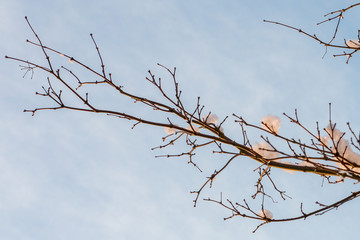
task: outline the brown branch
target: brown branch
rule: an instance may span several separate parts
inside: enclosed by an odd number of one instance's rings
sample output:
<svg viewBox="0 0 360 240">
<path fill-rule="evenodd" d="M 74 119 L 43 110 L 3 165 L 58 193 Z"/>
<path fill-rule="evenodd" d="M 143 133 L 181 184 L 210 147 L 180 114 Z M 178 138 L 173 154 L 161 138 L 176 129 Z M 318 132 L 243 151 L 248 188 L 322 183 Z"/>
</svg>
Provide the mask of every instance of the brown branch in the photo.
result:
<svg viewBox="0 0 360 240">
<path fill-rule="evenodd" d="M 208 176 L 208 180 L 201 186 L 199 190 L 190 192 L 191 193 L 196 195 L 195 199 L 193 200 L 194 204 L 194 207 L 196 207 L 197 202 L 200 195 L 200 194 L 205 187 L 206 186 L 210 183 L 211 185 L 215 178 L 215 177 L 219 175 L 236 157 L 241 156 L 238 154 L 236 154 L 228 160 L 226 164 L 219 170 L 217 171 L 216 169 L 214 172 L 209 178 Z"/>
<path fill-rule="evenodd" d="M 320 215 L 337 208 L 343 204 L 360 196 L 360 192 L 354 192 L 349 196 L 332 204 L 326 205 L 317 202 L 318 209 L 306 214 L 301 203 L 299 216 L 280 219 L 275 219 L 265 214 L 265 199 L 276 200 L 264 189 L 269 185 L 275 193 L 277 192 L 283 200 L 290 198 L 285 191 L 279 189 L 270 175 L 271 168 L 275 167 L 280 169 L 313 173 L 325 177 L 330 184 L 330 176 L 340 176 L 360 181 L 360 173 L 353 169 L 360 167 L 346 156 L 351 149 L 347 147 L 342 148 L 340 144 L 344 139 L 345 132 L 338 140 L 335 136 L 335 125 L 331 120 L 331 106 L 329 110 L 329 116 L 330 130 L 324 129 L 333 144 L 329 146 L 322 138 L 318 122 L 315 133 L 301 123 L 296 110 L 294 116 L 290 116 L 284 113 L 288 120 L 304 131 L 306 135 L 311 137 L 309 143 L 280 134 L 265 122 L 260 126 L 246 122 L 243 118 L 233 114 L 236 123 L 240 125 L 242 133 L 242 144 L 227 136 L 222 130 L 222 125 L 228 119 L 227 115 L 219 124 L 209 121 L 212 111 L 205 111 L 209 114 L 204 114 L 204 105 L 200 105 L 200 97 L 198 97 L 194 108 L 187 108 L 181 98 L 182 94 L 176 74 L 176 68 L 171 69 L 159 64 L 157 65 L 168 73 L 174 92 L 170 93 L 164 89 L 162 79 L 157 77 L 149 70 L 149 75 L 146 79 L 158 92 L 163 100 L 156 101 L 138 94 L 134 94 L 124 90 L 123 86 L 116 85 L 110 73 L 106 76 L 105 65 L 99 48 L 92 34 L 90 34 L 101 64 L 101 72 L 96 71 L 81 61 L 59 51 L 44 45 L 26 17 L 28 24 L 39 43 L 26 40 L 29 44 L 39 47 L 47 60 L 47 65 L 43 66 L 30 61 L 6 56 L 6 58 L 28 65 L 21 68 L 26 71 L 24 76 L 30 71 L 33 77 L 34 69 L 43 71 L 49 74 L 52 78 L 47 78 L 47 87 L 42 86 L 43 92 L 36 95 L 47 97 L 58 106 L 54 107 L 35 108 L 34 110 L 23 110 L 34 115 L 37 111 L 67 109 L 67 110 L 105 114 L 135 122 L 132 128 L 141 123 L 152 126 L 170 128 L 174 129 L 174 133 L 162 138 L 165 143 L 153 149 L 170 147 L 183 140 L 190 149 L 176 154 L 164 154 L 155 157 L 176 157 L 189 156 L 188 162 L 202 171 L 193 160 L 196 150 L 209 146 L 216 147 L 214 153 L 231 155 L 230 159 L 218 170 L 214 171 L 201 186 L 199 190 L 190 192 L 197 195 L 193 201 L 196 207 L 199 198 L 206 186 L 212 187 L 215 179 L 236 157 L 243 156 L 259 162 L 258 168 L 259 176 L 255 186 L 257 192 L 252 196 L 254 200 L 258 194 L 261 198 L 261 212 L 256 212 L 244 198 L 243 204 L 235 203 L 228 199 L 224 204 L 221 194 L 220 200 L 204 199 L 206 201 L 214 202 L 231 211 L 231 216 L 224 219 L 240 216 L 262 221 L 254 231 L 265 224 L 272 222 L 281 222 L 302 219 L 315 215 Z M 140 114 L 131 114 L 124 112 L 98 108 L 91 97 L 90 103 L 88 93 L 82 94 L 77 91 L 81 86 L 102 84 L 111 88 L 118 94 L 131 99 L 166 115 L 166 121 L 155 121 L 148 117 L 142 118 Z M 63 56 L 76 65 L 93 74 L 101 80 L 83 82 L 71 69 L 62 66 L 61 69 L 70 74 L 70 79 L 75 78 L 78 86 L 74 87 L 72 82 L 64 77 L 60 69 L 56 69 L 48 53 L 56 53 Z M 328 42 L 322 41 L 315 35 L 310 34 L 300 29 L 282 23 L 264 20 L 264 22 L 275 24 L 297 31 L 327 47 L 349 49 L 349 47 L 331 44 L 336 36 L 344 12 L 360 4 L 327 14 L 330 15 L 338 14 L 318 24 L 338 19 L 333 38 Z M 247 134 L 246 127 L 258 130 L 262 133 L 261 137 L 270 148 L 260 148 L 261 154 L 255 151 Z M 63 100 L 63 90 L 56 90 L 52 85 L 52 81 L 59 81 L 68 93 L 76 97 L 79 102 L 85 105 L 84 107 L 77 107 Z M 357 141 L 357 145 L 351 140 L 352 145 L 360 150 L 360 141 L 349 125 L 349 130 Z M 341 54 L 343 56 L 351 57 L 360 49 L 354 49 L 353 52 Z M 266 153 L 276 153 L 277 157 L 265 157 Z M 273 139 L 279 140 L 283 145 L 274 144 Z M 280 162 L 289 158 L 292 162 Z"/>
</svg>

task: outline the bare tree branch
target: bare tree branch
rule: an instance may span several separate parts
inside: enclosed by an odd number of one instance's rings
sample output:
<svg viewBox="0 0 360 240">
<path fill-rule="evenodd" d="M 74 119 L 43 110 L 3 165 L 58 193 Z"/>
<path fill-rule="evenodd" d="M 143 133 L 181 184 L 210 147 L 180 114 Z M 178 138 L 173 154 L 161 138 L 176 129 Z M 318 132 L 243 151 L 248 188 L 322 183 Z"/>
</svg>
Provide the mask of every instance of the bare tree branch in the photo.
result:
<svg viewBox="0 0 360 240">
<path fill-rule="evenodd" d="M 203 172 L 195 157 L 199 149 L 211 149 L 210 153 L 227 156 L 226 161 L 219 170 L 214 169 L 206 178 L 199 189 L 190 193 L 195 194 L 194 201 L 194 208 L 207 187 L 211 188 L 216 180 L 224 170 L 229 168 L 234 160 L 242 161 L 249 158 L 258 164 L 254 172 L 259 173 L 255 186 L 256 190 L 250 200 L 255 201 L 258 197 L 260 203 L 255 208 L 249 200 L 243 199 L 241 203 L 228 199 L 223 201 L 221 192 L 220 201 L 205 197 L 204 201 L 213 202 L 230 211 L 231 215 L 223 219 L 228 219 L 238 216 L 261 221 L 254 231 L 267 223 L 291 221 L 307 218 L 311 216 L 321 215 L 342 205 L 360 196 L 360 191 L 354 191 L 346 197 L 333 203 L 323 204 L 317 201 L 315 210 L 306 213 L 302 202 L 300 206 L 300 211 L 297 215 L 284 218 L 275 218 L 271 212 L 265 208 L 267 201 L 279 204 L 275 196 L 282 200 L 291 199 L 286 190 L 280 190 L 272 169 L 277 168 L 288 171 L 297 171 L 320 176 L 330 184 L 342 183 L 344 179 L 351 179 L 355 183 L 360 182 L 360 154 L 354 151 L 360 151 L 360 136 L 347 124 L 351 137 L 349 141 L 345 132 L 340 132 L 331 118 L 331 103 L 329 107 L 329 123 L 327 127 L 321 128 L 317 121 L 314 130 L 304 125 L 300 118 L 297 110 L 291 115 L 284 113 L 284 118 L 307 137 L 304 141 L 280 132 L 280 118 L 273 116 L 264 117 L 259 124 L 250 123 L 240 116 L 233 113 L 221 120 L 211 111 L 205 112 L 205 106 L 200 103 L 200 96 L 195 101 L 195 107 L 190 108 L 184 104 L 176 73 L 176 68 L 171 69 L 161 64 L 157 65 L 165 71 L 172 85 L 173 91 L 169 92 L 163 86 L 163 80 L 154 75 L 150 69 L 144 81 L 155 88 L 161 100 L 156 100 L 146 97 L 143 92 L 133 93 L 127 91 L 113 79 L 111 73 L 107 73 L 102 55 L 93 34 L 89 34 L 99 58 L 101 70 L 97 71 L 78 59 L 68 54 L 45 45 L 36 32 L 27 17 L 24 18 L 38 42 L 27 40 L 28 43 L 40 49 L 46 60 L 45 66 L 33 61 L 7 56 L 6 58 L 20 63 L 21 70 L 25 71 L 24 78 L 29 72 L 33 78 L 34 71 L 41 71 L 48 74 L 45 84 L 37 95 L 48 98 L 55 106 L 39 107 L 25 111 L 33 114 L 45 110 L 65 110 L 102 114 L 128 120 L 133 122 L 133 128 L 140 124 L 164 128 L 167 134 L 162 139 L 162 143 L 151 150 L 165 149 L 181 143 L 185 143 L 186 149 L 173 154 L 162 154 L 155 157 L 187 157 L 188 163 Z M 141 103 L 142 107 L 151 109 L 164 120 L 153 120 L 148 116 L 143 118 L 140 111 L 134 114 L 98 107 L 92 92 L 81 92 L 88 90 L 90 85 L 99 86 L 100 84 L 114 91 L 113 92 L 136 103 Z M 337 38 L 339 28 L 345 12 L 360 5 L 357 3 L 343 9 L 326 14 L 327 19 L 317 24 L 336 21 L 333 37 L 328 41 L 321 40 L 314 34 L 310 34 L 298 28 L 278 22 L 265 20 L 265 22 L 282 26 L 299 32 L 326 47 L 351 50 L 335 56 L 347 56 L 347 62 L 360 48 L 355 45 L 337 45 L 332 42 Z M 56 65 L 52 59 L 57 55 L 62 56 L 84 71 L 94 75 L 95 81 L 83 81 L 72 68 Z M 242 134 L 240 140 L 229 137 L 224 131 L 223 127 L 225 122 L 231 119 L 240 127 Z M 247 134 L 248 128 L 258 132 L 257 137 L 263 140 L 259 143 L 253 141 L 254 137 Z M 76 98 L 76 102 L 67 99 L 69 95 Z M 332 181 L 332 175 L 341 179 Z M 59 84 L 63 89 L 57 90 Z"/>
</svg>

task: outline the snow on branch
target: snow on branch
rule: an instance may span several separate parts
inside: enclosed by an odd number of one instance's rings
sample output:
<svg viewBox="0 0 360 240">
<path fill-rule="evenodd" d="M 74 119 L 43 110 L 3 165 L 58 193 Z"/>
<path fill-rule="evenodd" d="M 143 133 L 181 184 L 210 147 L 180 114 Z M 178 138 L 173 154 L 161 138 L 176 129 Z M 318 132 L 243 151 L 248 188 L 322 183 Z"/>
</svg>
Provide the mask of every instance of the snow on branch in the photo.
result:
<svg viewBox="0 0 360 240">
<path fill-rule="evenodd" d="M 282 23 L 268 20 L 264 20 L 264 22 L 278 25 L 297 31 L 302 34 L 314 40 L 324 46 L 325 46 L 326 50 L 324 56 L 327 52 L 327 48 L 344 49 L 343 53 L 339 54 L 334 54 L 333 57 L 345 56 L 347 60 L 346 59 L 346 63 L 349 63 L 350 58 L 360 50 L 360 44 L 359 46 L 360 41 L 359 30 L 358 30 L 358 39 L 347 40 L 345 39 L 342 44 L 340 43 L 336 44 L 332 43 L 338 38 L 339 29 L 342 21 L 344 21 L 346 12 L 355 8 L 356 7 L 360 6 L 360 3 L 356 3 L 345 8 L 338 10 L 334 11 L 324 15 L 326 19 L 316 24 L 319 25 L 330 22 L 336 22 L 336 25 L 334 29 L 333 34 L 330 40 L 326 40 L 319 38 L 316 34 L 312 34 L 299 28 L 295 27 Z M 345 38 L 341 39 L 342 40 Z"/>
<path fill-rule="evenodd" d="M 311 175 L 317 175 L 331 183 L 340 183 L 344 181 L 333 180 L 333 177 L 350 180 L 357 184 L 360 180 L 360 138 L 348 124 L 348 132 L 350 137 L 336 128 L 336 124 L 331 121 L 331 105 L 329 109 L 329 125 L 321 128 L 317 122 L 314 131 L 303 124 L 296 109 L 293 115 L 284 114 L 283 118 L 304 134 L 307 140 L 298 139 L 294 136 L 287 136 L 285 131 L 280 131 L 282 121 L 279 117 L 271 115 L 265 116 L 257 123 L 250 123 L 240 116 L 233 113 L 229 116 L 220 117 L 205 108 L 198 96 L 194 101 L 196 107 L 190 107 L 184 104 L 182 94 L 175 68 L 171 69 L 160 64 L 157 65 L 167 74 L 165 80 L 156 76 L 149 70 L 145 82 L 156 90 L 161 100 L 157 100 L 146 97 L 142 91 L 136 92 L 128 92 L 111 74 L 106 68 L 100 49 L 93 35 L 90 35 L 99 59 L 100 71 L 90 68 L 86 63 L 71 55 L 47 46 L 42 41 L 27 18 L 25 18 L 37 41 L 26 41 L 40 50 L 46 60 L 45 64 L 14 57 L 6 56 L 6 58 L 20 63 L 22 68 L 33 77 L 34 72 L 39 71 L 47 73 L 48 77 L 41 89 L 36 95 L 47 98 L 55 106 L 41 107 L 23 111 L 34 114 L 46 110 L 67 110 L 105 115 L 133 122 L 133 128 L 140 124 L 158 127 L 166 135 L 162 139 L 163 143 L 152 150 L 175 148 L 179 153 L 155 156 L 170 158 L 177 157 L 187 159 L 188 164 L 203 172 L 203 166 L 199 166 L 196 157 L 199 149 L 208 150 L 216 156 L 220 154 L 226 157 L 228 161 L 223 162 L 219 160 L 221 166 L 215 169 L 206 170 L 207 176 L 197 190 L 191 192 L 194 196 L 194 206 L 196 206 L 201 196 L 212 187 L 218 177 L 231 167 L 235 159 L 249 159 L 256 162 L 257 166 L 252 173 L 258 174 L 254 194 L 239 202 L 228 199 L 223 199 L 222 192 L 220 199 L 207 198 L 203 200 L 213 202 L 227 209 L 231 214 L 227 219 L 239 216 L 260 221 L 257 228 L 267 223 L 293 221 L 323 214 L 342 205 L 360 196 L 360 191 L 353 191 L 346 197 L 335 202 L 327 204 L 316 204 L 317 208 L 309 212 L 304 211 L 303 203 L 299 207 L 299 211 L 293 216 L 275 218 L 283 214 L 272 213 L 268 204 L 282 204 L 275 199 L 292 199 L 285 191 L 279 188 L 276 179 L 278 171 L 272 170 L 277 168 L 290 172 L 301 172 Z M 344 9 L 330 13 L 330 18 L 323 22 L 338 21 L 333 38 L 328 42 L 320 40 L 316 35 L 311 35 L 297 28 L 273 21 L 265 21 L 283 26 L 297 31 L 317 41 L 327 47 L 339 48 L 353 51 L 344 54 L 349 58 L 360 49 L 360 40 L 347 40 L 344 45 L 335 45 L 331 42 L 337 37 L 337 31 L 346 11 L 360 5 L 359 3 Z M 133 113 L 101 108 L 97 104 L 97 100 L 93 90 L 100 85 L 111 89 L 115 95 L 132 100 L 134 107 L 143 107 Z M 241 136 L 234 138 L 227 135 L 222 124 L 230 119 L 241 129 Z M 93 76 L 93 81 L 85 81 L 74 71 L 75 67 Z M 53 60 L 56 56 L 72 63 L 71 68 L 58 65 Z M 147 115 L 141 114 L 144 107 L 152 110 L 160 117 L 154 120 Z M 168 92 L 162 87 L 163 80 L 171 83 L 174 91 Z M 257 136 L 248 136 L 248 129 L 256 130 Z M 186 146 L 181 150 L 177 149 L 177 145 Z M 67 99 L 70 94 L 76 101 Z M 256 142 L 260 137 L 262 142 Z M 90 89 L 90 85 L 96 87 Z M 244 170 L 238 169 L 239 173 Z"/>
</svg>

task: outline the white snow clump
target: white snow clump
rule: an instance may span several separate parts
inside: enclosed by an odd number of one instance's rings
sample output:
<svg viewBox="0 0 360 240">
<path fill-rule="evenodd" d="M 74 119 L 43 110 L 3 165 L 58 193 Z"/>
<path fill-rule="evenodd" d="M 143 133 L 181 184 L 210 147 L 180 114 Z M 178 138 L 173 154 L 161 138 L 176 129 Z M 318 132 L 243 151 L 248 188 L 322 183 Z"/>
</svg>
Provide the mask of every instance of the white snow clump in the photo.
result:
<svg viewBox="0 0 360 240">
<path fill-rule="evenodd" d="M 288 169 L 284 169 L 282 170 L 288 173 L 293 174 L 294 174 L 295 171 L 293 170 Z M 283 161 L 283 163 L 290 165 L 294 165 L 292 162 L 288 161 Z"/>
<path fill-rule="evenodd" d="M 203 121 L 206 121 L 206 123 L 211 124 L 215 124 L 217 123 L 219 119 L 217 115 L 213 114 L 209 114 L 211 115 L 205 115 L 207 116 L 203 117 Z"/>
<path fill-rule="evenodd" d="M 302 161 L 297 165 L 300 166 L 305 166 L 314 167 L 315 165 L 315 163 L 314 163 L 309 160 L 310 161 Z"/>
<path fill-rule="evenodd" d="M 198 133 L 200 132 L 200 128 L 196 126 L 193 125 L 192 127 L 190 126 L 186 127 L 187 130 L 192 131 Z"/>
<path fill-rule="evenodd" d="M 351 145 L 348 140 L 345 140 L 343 136 L 344 133 L 337 129 L 336 128 L 332 131 L 330 126 L 329 125 L 326 129 L 330 136 L 334 141 L 336 145 L 331 147 L 332 151 L 335 152 L 335 146 L 337 146 L 337 150 L 343 157 L 349 161 L 358 165 L 360 165 L 360 154 L 356 153 L 352 150 Z M 346 168 L 340 162 L 336 162 L 338 166 Z M 360 171 L 359 169 L 356 170 Z"/>
<path fill-rule="evenodd" d="M 351 48 L 360 48 L 360 40 L 348 40 L 347 42 L 346 40 L 346 45 Z"/>
<path fill-rule="evenodd" d="M 279 117 L 271 115 L 267 115 L 269 116 L 264 116 L 262 119 L 262 128 L 268 130 L 275 132 L 277 135 L 279 132 L 280 127 L 281 125 L 281 121 Z"/>
<path fill-rule="evenodd" d="M 260 210 L 258 213 L 258 215 L 262 218 L 264 218 L 273 219 L 273 215 L 271 211 L 267 209 L 262 209 L 264 210 Z"/>
<path fill-rule="evenodd" d="M 260 142 L 262 143 L 257 143 L 252 146 L 253 150 L 265 158 L 271 159 L 272 158 L 276 158 L 278 155 L 278 153 L 273 151 L 272 152 L 273 148 L 266 142 Z"/>
<path fill-rule="evenodd" d="M 173 134 L 177 131 L 176 130 L 175 128 L 165 127 L 164 126 L 164 130 L 168 135 Z"/>
<path fill-rule="evenodd" d="M 322 136 L 321 138 L 320 136 L 320 140 L 324 145 L 325 146 L 329 146 L 330 138 L 329 136 Z"/>
</svg>

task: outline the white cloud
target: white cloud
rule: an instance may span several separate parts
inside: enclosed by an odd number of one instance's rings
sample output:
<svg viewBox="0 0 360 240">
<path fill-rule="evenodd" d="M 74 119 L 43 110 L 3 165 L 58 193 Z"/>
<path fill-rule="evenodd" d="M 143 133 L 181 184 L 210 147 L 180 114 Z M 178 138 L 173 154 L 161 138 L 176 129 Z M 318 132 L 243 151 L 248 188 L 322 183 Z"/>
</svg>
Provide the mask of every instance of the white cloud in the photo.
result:
<svg viewBox="0 0 360 240">
<path fill-rule="evenodd" d="M 34 177 L 30 171 L 25 169 L 19 163 L 9 161 L 16 161 L 15 157 L 11 159 L 6 159 L 4 156 L 0 155 L 0 190 L 1 194 L 0 201 L 0 208 L 3 213 L 7 212 L 8 213 L 21 211 L 28 210 L 38 199 L 38 191 Z"/>
</svg>

